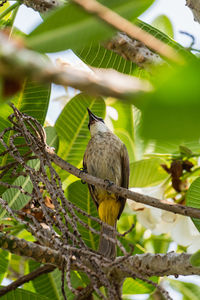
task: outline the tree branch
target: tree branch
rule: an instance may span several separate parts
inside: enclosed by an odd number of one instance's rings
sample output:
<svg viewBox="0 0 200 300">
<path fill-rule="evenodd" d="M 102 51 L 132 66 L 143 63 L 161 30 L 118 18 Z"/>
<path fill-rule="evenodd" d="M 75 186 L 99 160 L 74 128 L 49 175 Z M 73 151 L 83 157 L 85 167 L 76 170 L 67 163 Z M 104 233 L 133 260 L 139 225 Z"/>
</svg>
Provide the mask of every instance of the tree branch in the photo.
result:
<svg viewBox="0 0 200 300">
<path fill-rule="evenodd" d="M 186 216 L 192 217 L 200 219 L 200 210 L 198 209 L 182 205 L 176 204 L 145 195 L 131 191 L 125 188 L 117 186 L 118 185 L 112 184 L 111 186 L 103 180 L 81 171 L 77 168 L 62 159 L 50 150 L 48 149 L 46 150 L 49 154 L 49 158 L 57 165 L 64 170 L 90 184 L 100 186 L 104 189 L 112 192 L 124 198 L 130 199 L 134 201 L 158 208 L 169 211 Z"/>
<path fill-rule="evenodd" d="M 103 44 L 104 47 L 108 49 L 113 51 L 124 58 L 124 59 L 132 61 L 134 63 L 140 67 L 151 70 L 152 66 L 164 63 L 164 62 L 159 55 L 153 52 L 148 48 L 142 42 L 129 38 L 126 34 L 118 32 L 113 38 L 106 43 Z"/>
<path fill-rule="evenodd" d="M 143 43 L 149 48 L 155 51 L 159 54 L 165 57 L 174 62 L 183 64 L 183 59 L 180 54 L 179 54 L 171 47 L 161 41 L 157 39 L 152 35 L 135 25 L 125 19 L 113 11 L 94 0 L 71 0 L 75 3 L 83 8 L 87 12 L 96 16 L 108 24 L 112 27 L 118 30 L 118 31 L 126 33 L 130 38 L 135 39 Z"/>
<path fill-rule="evenodd" d="M 63 65 L 56 66 L 41 55 L 37 53 L 18 46 L 15 41 L 9 40 L 7 36 L 0 32 L 0 75 L 1 75 L 18 80 L 27 77 L 40 82 L 53 82 L 60 85 L 66 86 L 70 86 L 94 95 L 101 95 L 114 97 L 122 99 L 131 100 L 139 93 L 152 90 L 151 86 L 147 81 L 131 76 L 125 75 L 113 70 L 98 69 L 93 73 L 85 71 L 69 66 L 61 66 Z"/>
<path fill-rule="evenodd" d="M 13 290 L 14 290 L 20 286 L 38 277 L 43 274 L 45 274 L 51 272 L 55 269 L 55 267 L 51 265 L 45 265 L 38 268 L 32 272 L 26 275 L 22 276 L 18 279 L 10 284 L 4 287 L 0 288 L 0 297 Z"/>
<path fill-rule="evenodd" d="M 152 254 L 148 253 L 144 254 L 138 254 L 134 255 L 122 260 L 122 257 L 119 257 L 113 262 L 104 263 L 104 269 L 108 275 L 111 272 L 117 272 L 120 279 L 121 278 L 125 278 L 130 276 L 130 274 L 134 272 L 136 274 L 148 277 L 150 276 L 181 275 L 200 275 L 200 268 L 194 267 L 190 264 L 190 259 L 191 255 L 186 253 L 178 254 L 174 252 L 172 252 L 165 254 Z M 16 237 L 0 233 L 0 248 L 1 248 L 15 254 L 28 257 L 42 263 L 47 263 L 49 268 L 50 268 L 49 264 L 58 268 L 61 270 L 64 258 L 60 251 L 56 251 L 44 246 L 23 240 Z M 71 265 L 72 269 L 80 270 L 76 265 L 76 255 L 75 250 L 73 254 L 74 259 L 74 263 Z M 82 257 L 83 260 L 87 260 L 87 258 Z M 77 249 L 77 253 L 82 251 Z M 85 264 L 89 264 L 88 260 Z"/>
<path fill-rule="evenodd" d="M 153 65 L 163 63 L 163 61 L 159 55 L 153 52 L 145 46 L 145 44 L 134 39 L 129 38 L 125 33 L 117 33 L 111 40 L 103 44 L 104 47 L 108 49 L 113 51 L 124 58 L 131 61 L 136 64 L 140 67 L 148 69 Z M 28 7 L 30 7 L 39 12 L 46 12 L 47 10 L 51 10 L 56 8 L 62 4 L 58 1 L 50 0 L 21 0 L 22 3 Z"/>
<path fill-rule="evenodd" d="M 190 264 L 190 259 L 191 255 L 186 253 L 180 253 L 170 252 L 166 254 L 153 254 L 149 253 L 141 254 L 137 254 L 128 258 L 123 262 L 123 266 L 127 271 L 127 278 L 129 272 L 137 270 L 141 276 L 166 276 L 173 275 L 175 276 L 180 274 L 185 276 L 190 274 L 191 275 L 200 275 L 200 268 L 194 267 Z M 120 257 L 116 259 L 116 261 L 121 258 Z"/>
</svg>

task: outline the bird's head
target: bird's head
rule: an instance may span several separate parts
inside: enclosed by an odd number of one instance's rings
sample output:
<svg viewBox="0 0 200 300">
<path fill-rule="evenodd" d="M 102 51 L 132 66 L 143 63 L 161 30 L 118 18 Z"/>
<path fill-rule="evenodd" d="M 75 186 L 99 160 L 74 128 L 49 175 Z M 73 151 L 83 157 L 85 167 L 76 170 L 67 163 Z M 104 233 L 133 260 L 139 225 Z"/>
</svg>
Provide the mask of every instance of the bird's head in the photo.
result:
<svg viewBox="0 0 200 300">
<path fill-rule="evenodd" d="M 106 132 L 110 131 L 109 129 L 104 122 L 105 121 L 101 118 L 95 115 L 91 112 L 89 108 L 87 108 L 89 116 L 89 120 L 88 127 L 90 131 L 91 135 L 92 136 L 93 136 L 99 132 Z"/>
</svg>

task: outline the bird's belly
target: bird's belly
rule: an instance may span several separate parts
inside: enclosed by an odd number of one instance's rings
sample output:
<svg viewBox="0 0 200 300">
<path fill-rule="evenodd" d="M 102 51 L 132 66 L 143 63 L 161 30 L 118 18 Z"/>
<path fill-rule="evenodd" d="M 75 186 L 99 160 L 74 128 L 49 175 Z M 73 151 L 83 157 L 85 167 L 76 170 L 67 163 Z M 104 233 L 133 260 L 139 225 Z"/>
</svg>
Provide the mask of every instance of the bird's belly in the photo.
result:
<svg viewBox="0 0 200 300">
<path fill-rule="evenodd" d="M 88 159 L 89 163 L 87 165 L 87 169 L 88 173 L 96 177 L 109 180 L 115 183 L 116 184 L 120 185 L 121 179 L 121 164 L 117 156 L 119 155 L 113 155 L 112 153 L 108 153 L 101 151 L 97 151 L 97 152 L 89 156 Z"/>
</svg>

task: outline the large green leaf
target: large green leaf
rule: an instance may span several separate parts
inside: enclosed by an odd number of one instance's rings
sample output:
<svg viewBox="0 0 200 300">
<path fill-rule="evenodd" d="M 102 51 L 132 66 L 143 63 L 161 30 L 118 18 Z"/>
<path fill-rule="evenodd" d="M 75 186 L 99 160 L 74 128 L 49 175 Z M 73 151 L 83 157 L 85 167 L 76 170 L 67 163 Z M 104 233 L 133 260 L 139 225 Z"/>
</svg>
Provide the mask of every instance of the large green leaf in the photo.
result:
<svg viewBox="0 0 200 300">
<path fill-rule="evenodd" d="M 59 137 L 59 144 L 58 155 L 65 160 L 74 165 L 78 167 L 81 162 L 89 139 L 90 134 L 88 128 L 88 116 L 87 107 L 95 114 L 100 117 L 104 118 L 105 110 L 105 104 L 103 99 L 99 97 L 99 98 L 90 97 L 84 94 L 79 94 L 69 101 L 66 105 L 56 122 L 55 126 L 57 133 Z M 59 169 L 59 174 L 62 180 L 66 178 L 70 175 L 65 171 Z"/>
<path fill-rule="evenodd" d="M 114 133 L 119 136 L 120 139 L 124 142 L 128 149 L 130 162 L 133 162 L 135 159 L 135 144 L 134 117 L 134 113 L 133 106 L 130 104 L 122 102 L 122 101 L 117 100 L 113 102 L 111 100 L 110 104 L 108 100 L 108 105 L 109 105 L 115 109 L 116 109 L 118 116 L 117 120 L 111 118 L 114 129 Z"/>
<path fill-rule="evenodd" d="M 110 50 L 105 49 L 100 43 L 96 44 L 97 43 L 91 43 L 88 47 L 88 45 L 79 50 L 75 51 L 76 55 L 88 65 L 98 68 L 111 68 L 123 73 L 128 74 L 132 74 L 134 70 L 136 67 L 136 65 L 130 61 L 125 59 L 121 56 Z"/>
<path fill-rule="evenodd" d="M 66 191 L 67 197 L 69 201 L 73 203 L 77 206 L 91 215 L 98 218 L 98 215 L 96 207 L 92 199 L 91 198 L 88 187 L 86 185 L 82 184 L 80 180 L 79 180 L 69 185 L 69 186 Z M 84 241 L 89 247 L 93 249 L 97 249 L 98 241 L 98 236 L 94 234 L 79 224 L 78 229 L 81 234 Z M 79 218 L 91 227 L 95 229 L 95 230 L 99 230 L 99 224 L 86 217 L 81 215 L 82 214 L 78 214 Z"/>
<path fill-rule="evenodd" d="M 162 41 L 170 46 L 175 49 L 175 50 L 186 58 L 189 59 L 195 59 L 195 56 L 188 50 L 178 43 L 176 42 L 167 35 L 158 29 L 138 19 L 137 19 L 135 23 L 138 26 L 152 35 L 158 39 Z"/>
<path fill-rule="evenodd" d="M 7 251 L 0 249 L 0 285 L 2 281 L 6 276 L 7 270 L 9 262 L 10 253 Z"/>
<path fill-rule="evenodd" d="M 39 51 L 46 52 L 54 52 L 69 49 L 82 49 L 83 46 L 93 41 L 97 42 L 102 39 L 105 39 L 112 35 L 114 31 L 111 27 L 94 17 L 84 11 L 79 7 L 72 3 L 67 3 L 66 5 L 55 11 L 51 12 L 44 22 L 37 27 L 27 38 L 27 45 Z M 124 17 L 128 19 L 133 19 L 140 15 L 148 6 L 152 4 L 153 0 L 114 0 L 106 1 L 104 0 L 99 2 L 101 2 Z"/>
<path fill-rule="evenodd" d="M 110 106 L 117 110 L 118 116 L 117 120 L 112 119 L 112 122 L 115 130 L 122 129 L 122 128 L 126 130 L 129 133 L 130 137 L 134 143 L 134 121 L 133 106 L 130 104 L 122 102 L 123 101 L 116 100 L 116 101 L 110 104 Z"/>
<path fill-rule="evenodd" d="M 159 158 L 149 158 L 151 159 L 146 159 L 133 162 L 130 166 L 130 181 L 129 186 L 132 187 L 144 187 L 156 185 L 162 182 L 166 179 L 168 175 L 166 171 L 161 167 L 161 164 L 165 161 Z"/>
<path fill-rule="evenodd" d="M 129 156 L 129 163 L 132 163 L 135 159 L 134 148 L 134 144 L 127 131 L 123 129 L 118 129 L 114 130 L 114 132 L 126 146 Z"/>
<path fill-rule="evenodd" d="M 1 297 L 1 300 L 20 300 L 47 300 L 50 299 L 39 294 L 37 294 L 24 290 L 20 288 L 17 289 L 12 291 Z"/>
<path fill-rule="evenodd" d="M 189 141 L 199 139 L 200 133 L 200 124 L 199 119 L 200 103 L 199 99 L 200 87 L 198 78 L 200 69 L 200 63 L 197 59 L 194 65 L 194 63 L 171 70 L 164 69 L 157 78 L 157 80 L 155 92 L 149 93 L 141 97 L 140 101 L 138 101 L 143 114 L 142 123 L 142 128 L 141 133 L 146 139 L 150 140 L 154 139 L 162 142 L 165 141 L 171 141 L 175 143 L 179 142 L 180 140 Z"/>
<path fill-rule="evenodd" d="M 186 198 L 186 202 L 187 206 L 188 206 L 200 209 L 200 177 L 193 181 L 193 182 L 190 186 L 189 190 L 187 191 Z M 200 219 L 192 218 L 192 220 L 194 223 L 197 229 L 200 231 Z"/>
<path fill-rule="evenodd" d="M 176 280 L 168 279 L 169 282 L 171 286 L 172 287 L 183 295 L 183 300 L 199 300 L 200 291 L 200 287 L 199 286 L 192 283 L 184 282 Z"/>
</svg>

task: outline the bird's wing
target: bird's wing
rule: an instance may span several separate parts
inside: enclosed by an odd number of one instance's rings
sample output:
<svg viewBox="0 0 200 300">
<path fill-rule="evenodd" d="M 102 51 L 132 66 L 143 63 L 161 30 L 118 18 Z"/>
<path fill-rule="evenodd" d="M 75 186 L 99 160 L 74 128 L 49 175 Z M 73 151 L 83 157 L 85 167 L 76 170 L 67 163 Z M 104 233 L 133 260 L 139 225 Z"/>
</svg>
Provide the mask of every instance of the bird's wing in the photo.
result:
<svg viewBox="0 0 200 300">
<path fill-rule="evenodd" d="M 95 191 L 95 186 L 90 184 L 88 184 L 88 187 L 92 198 L 98 210 L 98 202 L 96 198 Z M 86 158 L 86 154 L 85 152 L 83 159 L 83 169 L 86 173 L 87 171 L 87 165 Z"/>
<path fill-rule="evenodd" d="M 129 177 L 130 173 L 129 162 L 129 158 L 127 149 L 124 143 L 121 149 L 121 164 L 122 176 L 122 180 L 121 187 L 128 188 L 129 184 Z M 119 198 L 119 199 L 121 203 L 120 212 L 119 210 L 118 220 L 124 208 L 126 200 L 126 198 L 120 197 Z"/>
</svg>

